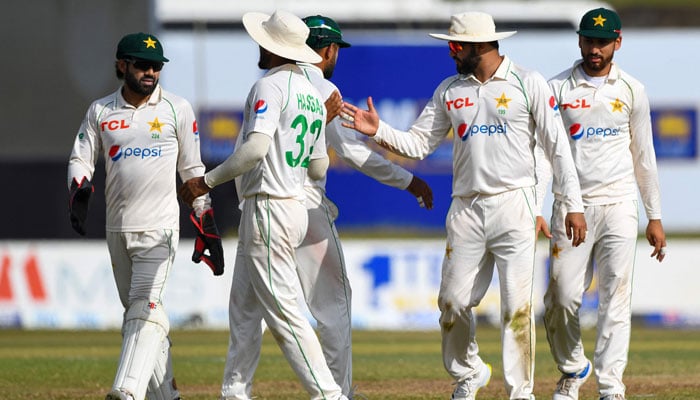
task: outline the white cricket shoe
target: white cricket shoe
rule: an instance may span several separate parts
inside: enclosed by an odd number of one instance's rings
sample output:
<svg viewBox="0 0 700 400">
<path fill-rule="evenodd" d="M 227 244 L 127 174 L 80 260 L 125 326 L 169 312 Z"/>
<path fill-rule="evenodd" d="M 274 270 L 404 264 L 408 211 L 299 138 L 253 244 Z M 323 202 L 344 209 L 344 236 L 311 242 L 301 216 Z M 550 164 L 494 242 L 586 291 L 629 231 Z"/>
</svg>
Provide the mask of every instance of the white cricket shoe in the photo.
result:
<svg viewBox="0 0 700 400">
<path fill-rule="evenodd" d="M 115 389 L 112 389 L 106 396 L 105 400 L 133 400 L 132 396 L 119 390 Z"/>
<path fill-rule="evenodd" d="M 600 400 L 625 400 L 625 396 L 622 394 L 611 394 L 613 395 L 608 395 L 601 397 L 600 396 Z"/>
<path fill-rule="evenodd" d="M 483 364 L 482 369 L 477 374 L 458 382 L 456 387 L 451 397 L 452 400 L 476 400 L 476 395 L 479 389 L 485 386 L 489 383 L 492 371 L 492 368 L 490 364 Z"/>
<path fill-rule="evenodd" d="M 554 400 L 578 400 L 579 389 L 591 375 L 591 364 L 588 360 L 585 368 L 582 372 L 575 374 L 563 374 L 558 382 L 552 398 Z"/>
</svg>

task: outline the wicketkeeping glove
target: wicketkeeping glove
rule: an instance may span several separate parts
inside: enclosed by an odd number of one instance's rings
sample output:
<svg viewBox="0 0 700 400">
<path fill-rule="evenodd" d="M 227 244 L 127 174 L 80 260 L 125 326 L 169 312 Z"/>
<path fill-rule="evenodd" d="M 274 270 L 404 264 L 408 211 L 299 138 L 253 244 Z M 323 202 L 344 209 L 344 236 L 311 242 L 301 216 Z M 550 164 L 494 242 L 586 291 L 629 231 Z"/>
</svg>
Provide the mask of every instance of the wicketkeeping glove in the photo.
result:
<svg viewBox="0 0 700 400">
<path fill-rule="evenodd" d="M 85 177 L 83 177 L 80 184 L 75 177 L 71 183 L 69 194 L 69 211 L 70 219 L 73 229 L 78 233 L 83 236 L 86 234 L 85 227 L 91 196 L 94 191 L 94 188 L 90 181 Z"/>
<path fill-rule="evenodd" d="M 224 264 L 223 249 L 220 235 L 214 219 L 213 209 L 211 208 L 198 217 L 194 211 L 191 213 L 190 218 L 198 232 L 195 242 L 195 247 L 192 257 L 192 261 L 196 263 L 203 261 L 207 264 L 216 276 L 222 275 L 224 271 Z M 204 254 L 207 249 L 209 254 Z"/>
</svg>

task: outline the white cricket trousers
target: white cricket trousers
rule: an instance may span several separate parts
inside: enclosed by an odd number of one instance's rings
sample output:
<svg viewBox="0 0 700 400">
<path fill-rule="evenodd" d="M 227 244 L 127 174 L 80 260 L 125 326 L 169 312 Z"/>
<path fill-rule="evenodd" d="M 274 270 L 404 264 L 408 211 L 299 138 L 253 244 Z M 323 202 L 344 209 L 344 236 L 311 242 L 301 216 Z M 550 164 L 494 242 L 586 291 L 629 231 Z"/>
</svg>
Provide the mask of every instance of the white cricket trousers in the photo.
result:
<svg viewBox="0 0 700 400">
<path fill-rule="evenodd" d="M 495 195 L 479 195 L 472 197 L 454 197 L 447 215 L 447 241 L 438 300 L 442 338 L 443 363 L 448 373 L 458 382 L 476 374 L 484 362 L 480 357 L 476 336 L 476 318 L 472 309 L 478 305 L 489 287 L 496 263 L 500 285 L 501 309 L 501 334 L 505 388 L 511 399 L 530 398 L 534 383 L 534 361 L 535 329 L 532 305 L 535 243 L 535 195 L 534 186 L 510 191 Z"/>
<path fill-rule="evenodd" d="M 579 320 L 579 311 L 584 293 L 591 284 L 594 274 L 597 267 L 598 309 L 597 331 L 594 355 L 594 366 L 601 397 L 609 394 L 624 393 L 626 388 L 621 379 L 627 364 L 631 326 L 631 302 L 633 270 L 638 229 L 638 203 L 633 200 L 612 204 L 585 207 L 585 215 L 588 231 L 585 242 L 578 247 L 572 247 L 565 234 L 563 223 L 566 211 L 561 202 L 555 200 L 553 207 L 550 249 L 550 279 L 544 299 L 545 305 L 544 321 L 552 355 L 561 373 L 574 373 L 584 369 L 588 360 L 584 353 Z"/>
<path fill-rule="evenodd" d="M 299 307 L 298 278 L 296 268 L 295 248 L 300 245 L 306 233 L 308 217 L 304 202 L 292 199 L 275 199 L 265 195 L 259 195 L 245 199 L 239 229 L 239 247 L 234 268 L 229 307 L 230 339 L 222 387 L 222 398 L 250 400 L 252 380 L 259 359 L 262 334 L 260 327 L 263 318 L 288 361 L 312 400 L 326 399 L 335 400 L 341 397 L 341 388 L 336 384 L 324 358 L 320 343 L 311 325 Z"/>
<path fill-rule="evenodd" d="M 334 203 L 325 196 L 321 189 L 306 187 L 306 205 L 308 212 L 308 227 L 306 235 L 301 245 L 297 250 L 297 270 L 307 306 L 317 323 L 318 334 L 326 360 L 336 382 L 345 394 L 349 393 L 352 385 L 351 290 L 350 283 L 347 276 L 343 252 L 338 234 L 334 222 L 338 215 L 338 210 Z"/>
<path fill-rule="evenodd" d="M 153 302 L 162 311 L 162 302 L 168 277 L 172 268 L 179 240 L 179 230 L 164 229 L 141 232 L 106 232 L 106 238 L 113 269 L 113 274 L 121 302 L 125 310 L 122 329 L 123 341 L 122 356 L 113 388 L 121 390 L 128 389 L 136 400 L 143 400 L 143 393 L 147 393 L 148 398 L 165 398 L 169 400 L 180 397 L 173 376 L 169 339 L 165 339 L 151 348 L 142 324 L 134 325 L 126 320 L 129 313 L 139 315 L 136 309 L 141 302 Z M 153 323 L 168 326 L 167 314 L 161 312 Z M 144 364 L 140 365 L 130 364 L 135 358 Z M 169 334 L 166 328 L 164 334 Z"/>
<path fill-rule="evenodd" d="M 171 270 L 179 240 L 179 231 L 170 229 L 139 232 L 106 232 L 107 243 L 113 270 L 113 274 L 121 302 L 126 310 L 138 298 L 161 303 L 169 274 Z"/>
</svg>

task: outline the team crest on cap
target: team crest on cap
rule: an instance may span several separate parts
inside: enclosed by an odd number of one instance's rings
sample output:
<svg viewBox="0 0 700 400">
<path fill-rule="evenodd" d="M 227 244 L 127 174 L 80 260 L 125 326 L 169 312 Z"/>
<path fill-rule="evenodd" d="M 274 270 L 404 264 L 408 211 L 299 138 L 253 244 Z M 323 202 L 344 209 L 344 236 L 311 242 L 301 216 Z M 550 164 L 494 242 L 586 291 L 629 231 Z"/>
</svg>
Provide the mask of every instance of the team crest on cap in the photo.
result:
<svg viewBox="0 0 700 400">
<path fill-rule="evenodd" d="M 267 108 L 267 103 L 263 100 L 261 99 L 256 102 L 254 108 L 254 112 L 257 114 L 261 114 L 266 112 L 268 107 Z"/>
<path fill-rule="evenodd" d="M 146 44 L 146 48 L 156 48 L 156 43 L 158 43 L 149 36 L 146 40 L 142 41 Z"/>
<path fill-rule="evenodd" d="M 593 17 L 594 25 L 595 26 L 599 26 L 604 27 L 604 24 L 607 19 L 602 16 L 602 14 L 599 14 L 597 17 Z"/>
</svg>

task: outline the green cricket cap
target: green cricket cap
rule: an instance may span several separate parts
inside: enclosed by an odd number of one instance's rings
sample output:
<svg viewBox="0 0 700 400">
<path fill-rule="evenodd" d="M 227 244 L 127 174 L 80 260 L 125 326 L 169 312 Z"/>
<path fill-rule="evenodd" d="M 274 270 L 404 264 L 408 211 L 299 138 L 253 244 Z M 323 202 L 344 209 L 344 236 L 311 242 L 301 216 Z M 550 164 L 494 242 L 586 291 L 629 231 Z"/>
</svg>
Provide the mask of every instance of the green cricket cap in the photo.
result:
<svg viewBox="0 0 700 400">
<path fill-rule="evenodd" d="M 337 43 L 339 47 L 344 48 L 352 46 L 343 40 L 342 33 L 337 23 L 331 18 L 320 15 L 304 17 L 303 19 L 310 31 L 306 44 L 313 49 L 317 49 L 325 47 L 333 43 Z"/>
<path fill-rule="evenodd" d="M 149 61 L 164 62 L 170 61 L 164 57 L 161 43 L 156 36 L 148 33 L 139 32 L 126 35 L 119 41 L 116 54 L 116 59 L 125 59 L 129 58 L 140 59 Z"/>
<path fill-rule="evenodd" d="M 621 32 L 621 21 L 619 15 L 614 11 L 603 8 L 599 8 L 588 11 L 582 18 L 577 33 L 582 36 L 594 38 L 615 39 L 619 37 Z"/>
</svg>

